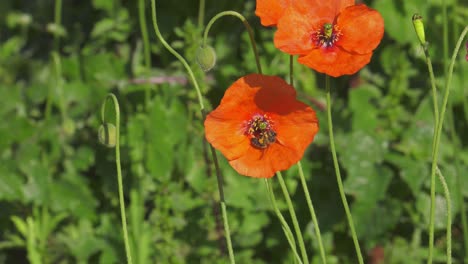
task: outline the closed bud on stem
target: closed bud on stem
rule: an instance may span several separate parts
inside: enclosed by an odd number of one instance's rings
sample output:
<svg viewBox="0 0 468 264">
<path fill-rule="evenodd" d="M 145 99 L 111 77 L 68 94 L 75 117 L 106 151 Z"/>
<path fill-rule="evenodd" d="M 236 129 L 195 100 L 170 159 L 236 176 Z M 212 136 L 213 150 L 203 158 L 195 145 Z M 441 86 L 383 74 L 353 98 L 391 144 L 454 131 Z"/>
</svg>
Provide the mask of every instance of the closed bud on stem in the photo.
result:
<svg viewBox="0 0 468 264">
<path fill-rule="evenodd" d="M 111 148 L 115 147 L 116 143 L 116 136 L 117 138 L 116 131 L 116 126 L 110 123 L 103 123 L 99 128 L 98 135 L 100 143 L 106 146 L 107 147 Z"/>
<path fill-rule="evenodd" d="M 207 72 L 213 68 L 215 66 L 216 62 L 216 53 L 214 49 L 210 46 L 202 46 L 198 49 L 196 58 L 197 62 L 202 69 L 203 71 Z"/>
<path fill-rule="evenodd" d="M 417 13 L 415 13 L 412 18 L 413 25 L 416 33 L 421 45 L 425 46 L 426 44 L 425 34 L 424 25 L 423 23 L 422 16 Z"/>
</svg>

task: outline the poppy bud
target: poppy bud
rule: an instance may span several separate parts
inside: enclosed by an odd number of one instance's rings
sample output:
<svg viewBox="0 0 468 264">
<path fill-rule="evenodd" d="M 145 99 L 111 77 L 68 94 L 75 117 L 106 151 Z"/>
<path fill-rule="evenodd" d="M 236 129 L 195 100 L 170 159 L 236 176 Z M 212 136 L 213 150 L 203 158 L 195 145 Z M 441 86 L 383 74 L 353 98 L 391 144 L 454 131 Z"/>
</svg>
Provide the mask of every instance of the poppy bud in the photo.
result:
<svg viewBox="0 0 468 264">
<path fill-rule="evenodd" d="M 58 25 L 54 23 L 49 23 L 46 28 L 47 32 L 48 32 L 55 36 L 60 37 L 64 37 L 68 34 L 67 33 L 64 27 L 60 25 Z"/>
<path fill-rule="evenodd" d="M 76 127 L 75 123 L 72 119 L 68 118 L 66 118 L 63 123 L 62 126 L 63 132 L 68 136 L 72 136 L 74 133 L 76 129 Z"/>
<path fill-rule="evenodd" d="M 415 31 L 420 42 L 422 46 L 426 45 L 425 33 L 424 26 L 422 19 L 422 16 L 417 13 L 415 13 L 412 18 L 414 29 L 415 27 Z"/>
<path fill-rule="evenodd" d="M 197 62 L 202 69 L 203 71 L 207 72 L 213 68 L 215 66 L 216 62 L 216 54 L 214 49 L 210 46 L 200 46 L 198 50 L 196 58 Z"/>
<path fill-rule="evenodd" d="M 109 123 L 105 123 L 100 126 L 98 133 L 98 135 L 100 143 L 110 148 L 111 148 L 115 147 L 116 143 L 116 136 L 117 138 L 116 132 L 116 128 L 113 124 Z"/>
</svg>

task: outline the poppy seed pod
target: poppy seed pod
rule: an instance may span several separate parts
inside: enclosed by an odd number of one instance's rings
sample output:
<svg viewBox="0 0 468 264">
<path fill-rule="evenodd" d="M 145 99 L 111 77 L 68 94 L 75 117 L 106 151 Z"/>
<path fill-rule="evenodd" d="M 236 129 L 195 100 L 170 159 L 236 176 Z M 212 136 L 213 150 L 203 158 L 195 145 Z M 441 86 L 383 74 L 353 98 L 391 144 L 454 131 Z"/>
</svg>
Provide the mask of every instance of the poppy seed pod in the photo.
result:
<svg viewBox="0 0 468 264">
<path fill-rule="evenodd" d="M 100 143 L 106 146 L 107 147 L 111 148 L 115 147 L 116 143 L 116 136 L 117 138 L 116 131 L 116 126 L 110 123 L 103 123 L 99 128 L 98 135 Z"/>
<path fill-rule="evenodd" d="M 198 49 L 196 58 L 197 62 L 202 69 L 203 71 L 207 72 L 213 68 L 215 66 L 216 62 L 216 53 L 214 49 L 210 46 L 202 46 Z"/>
<path fill-rule="evenodd" d="M 422 46 L 426 45 L 425 33 L 423 21 L 422 20 L 422 16 L 417 13 L 416 13 L 412 16 L 412 20 L 415 31 L 420 42 Z"/>
</svg>

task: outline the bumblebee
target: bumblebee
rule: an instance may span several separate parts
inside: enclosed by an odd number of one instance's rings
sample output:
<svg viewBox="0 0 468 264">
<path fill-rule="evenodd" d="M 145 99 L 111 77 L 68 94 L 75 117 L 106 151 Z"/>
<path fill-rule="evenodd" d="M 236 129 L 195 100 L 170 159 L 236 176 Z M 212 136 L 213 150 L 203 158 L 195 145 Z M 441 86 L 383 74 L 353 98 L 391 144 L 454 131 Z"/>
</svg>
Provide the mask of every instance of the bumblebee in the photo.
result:
<svg viewBox="0 0 468 264">
<path fill-rule="evenodd" d="M 251 144 L 255 147 L 259 149 L 266 149 L 268 146 L 276 141 L 276 132 L 275 132 L 271 130 L 268 130 L 260 132 L 258 137 L 251 138 Z"/>
</svg>

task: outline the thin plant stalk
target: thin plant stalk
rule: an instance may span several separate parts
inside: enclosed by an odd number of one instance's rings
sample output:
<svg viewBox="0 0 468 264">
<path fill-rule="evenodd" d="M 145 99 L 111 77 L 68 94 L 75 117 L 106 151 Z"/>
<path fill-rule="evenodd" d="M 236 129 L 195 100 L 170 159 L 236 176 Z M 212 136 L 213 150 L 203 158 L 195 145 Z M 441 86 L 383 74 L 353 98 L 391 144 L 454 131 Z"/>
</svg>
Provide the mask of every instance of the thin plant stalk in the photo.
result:
<svg viewBox="0 0 468 264">
<path fill-rule="evenodd" d="M 444 191 L 444 195 L 446 200 L 447 214 L 447 221 L 446 230 L 447 230 L 446 234 L 447 246 L 446 250 L 447 264 L 451 264 L 452 262 L 452 249 L 451 228 L 451 222 L 452 224 L 451 215 L 451 201 L 449 189 L 448 187 L 445 179 L 438 167 L 437 166 L 436 171 L 436 172 L 442 185 Z"/>
<path fill-rule="evenodd" d="M 434 135 L 432 143 L 432 152 L 431 156 L 434 157 L 435 153 L 435 143 L 436 139 L 435 137 L 438 125 L 439 125 L 439 110 L 437 89 L 435 79 L 434 73 L 430 56 L 427 44 L 421 44 L 422 49 L 423 48 L 430 77 L 432 96 L 434 116 Z M 430 190 L 431 204 L 430 208 L 429 229 L 429 254 L 428 261 L 432 261 L 432 256 L 434 241 L 434 227 L 435 207 L 434 209 L 435 201 L 435 174 L 431 176 L 430 182 L 431 180 Z"/>
<path fill-rule="evenodd" d="M 182 63 L 189 75 L 194 86 L 195 87 L 201 112 L 204 118 L 206 116 L 205 109 L 201 92 L 197 81 L 194 75 L 192 70 L 184 58 L 169 45 L 162 36 L 159 29 L 157 22 L 156 4 L 155 0 L 151 0 L 152 12 L 152 17 L 153 27 L 156 35 L 161 42 L 168 51 L 172 54 Z M 218 189 L 220 196 L 221 209 L 224 223 L 224 227 L 229 256 L 230 262 L 231 264 L 235 263 L 234 253 L 231 240 L 231 236 L 228 221 L 226 204 L 225 204 L 222 178 L 218 163 L 217 158 L 216 152 L 210 144 L 210 147 L 214 162 L 216 170 L 218 183 Z"/>
<path fill-rule="evenodd" d="M 144 64 L 148 72 L 151 68 L 151 59 L 150 46 L 147 27 L 146 23 L 145 4 L 145 0 L 138 0 L 138 9 L 139 19 L 140 29 L 143 41 L 144 60 Z M 145 86 L 145 107 L 147 110 L 151 95 L 151 93 L 150 86 L 147 83 Z"/>
<path fill-rule="evenodd" d="M 314 228 L 317 239 L 318 244 L 321 258 L 323 264 L 327 264 L 326 256 L 324 248 L 320 230 L 318 221 L 315 212 L 307 185 L 302 167 L 300 160 L 297 165 L 298 165 L 298 168 L 301 181 L 310 213 L 311 215 L 312 221 L 314 225 Z"/>
<path fill-rule="evenodd" d="M 299 161 L 297 165 L 298 165 L 298 169 L 301 182 L 305 195 L 308 206 L 314 226 L 314 228 L 316 235 L 320 253 L 322 261 L 323 264 L 327 264 L 326 257 L 326 256 L 324 248 L 318 221 L 315 212 L 309 191 L 307 185 L 304 175 L 304 174 L 301 162 Z M 290 73 L 289 76 L 290 85 L 294 86 L 293 85 L 294 79 L 293 75 L 294 69 L 294 56 L 290 55 L 289 66 Z"/>
<path fill-rule="evenodd" d="M 61 26 L 62 14 L 62 0 L 55 0 L 54 15 L 54 23 L 58 28 Z M 60 43 L 60 37 L 58 34 L 54 34 L 54 50 L 57 51 L 58 51 Z"/>
<path fill-rule="evenodd" d="M 450 125 L 450 137 L 454 144 L 455 148 L 453 154 L 454 161 L 455 165 L 455 175 L 457 188 L 456 189 L 456 198 L 460 206 L 460 212 L 462 225 L 463 237 L 463 242 L 465 251 L 464 255 L 465 263 L 467 262 L 468 246 L 468 225 L 466 212 L 466 208 L 463 195 L 463 187 L 461 179 L 461 171 L 460 160 L 457 156 L 458 147 L 456 146 L 460 146 L 460 140 L 456 134 L 454 120 L 453 108 L 449 106 L 451 110 L 449 112 L 448 121 Z"/>
<path fill-rule="evenodd" d="M 246 28 L 249 35 L 250 41 L 251 42 L 255 58 L 258 71 L 259 74 L 262 74 L 262 70 L 259 58 L 257 47 L 255 42 L 254 39 L 253 31 L 250 25 L 243 15 L 235 11 L 224 11 L 219 13 L 210 20 L 207 25 L 204 32 L 203 41 L 203 47 L 206 46 L 209 31 L 214 23 L 215 21 L 224 16 L 233 16 L 238 18 L 242 21 Z"/>
<path fill-rule="evenodd" d="M 225 200 L 223 186 L 223 180 L 217 157 L 216 151 L 215 150 L 211 144 L 209 144 L 211 153 L 213 158 L 213 161 L 215 168 L 217 180 L 220 199 L 222 214 L 225 232 L 226 234 L 226 240 L 230 262 L 232 264 L 236 263 L 235 262 L 234 252 L 233 250 L 228 220 L 226 204 L 225 205 Z M 206 113 L 203 109 L 202 112 L 203 120 L 207 119 L 206 118 Z"/>
<path fill-rule="evenodd" d="M 336 177 L 341 198 L 344 207 L 352 237 L 359 263 L 364 264 L 364 263 L 358 240 L 355 229 L 352 217 L 344 190 L 337 157 L 333 133 L 333 127 L 331 109 L 330 81 L 330 78 L 327 74 L 325 78 L 326 82 L 326 94 L 327 114 L 328 128 L 329 132 L 330 144 L 332 155 L 335 172 Z"/>
<path fill-rule="evenodd" d="M 290 246 L 296 258 L 296 261 L 301 264 L 303 263 L 298 253 L 297 253 L 295 240 L 291 230 L 287 222 L 278 207 L 276 202 L 276 198 L 272 189 L 269 179 L 265 179 L 265 183 L 267 188 L 267 191 L 269 195 L 270 201 L 273 207 L 276 214 L 282 225 L 282 228 L 284 232 Z"/>
<path fill-rule="evenodd" d="M 462 193 L 462 185 L 460 179 L 460 160 L 456 154 L 459 145 L 459 139 L 456 133 L 454 121 L 454 110 L 450 101 L 449 101 L 448 105 L 449 109 L 448 116 L 448 120 L 450 127 L 450 137 L 454 144 L 455 142 L 454 149 L 454 159 L 456 175 L 455 176 L 457 184 L 457 189 L 456 193 L 460 206 L 461 218 L 463 233 L 463 242 L 465 249 L 465 258 L 468 253 L 468 225 L 465 208 L 465 204 Z M 447 0 L 442 0 L 442 13 L 443 35 L 443 44 L 444 76 L 448 77 L 447 76 L 448 66 L 449 41 L 448 30 L 448 25 L 449 23 L 447 13 Z M 452 29 L 457 33 L 458 24 Z M 448 233 L 452 230 L 447 229 L 447 236 L 449 235 Z M 453 6 L 457 6 L 456 1 Z"/>
<path fill-rule="evenodd" d="M 202 28 L 203 27 L 205 12 L 205 0 L 200 0 L 199 3 L 198 21 L 198 28 Z"/>
<path fill-rule="evenodd" d="M 105 114 L 107 101 L 110 99 L 113 102 L 115 115 L 115 147 L 116 165 L 118 184 L 119 202 L 121 214 L 122 229 L 123 231 L 125 247 L 127 259 L 127 263 L 132 264 L 132 260 L 129 241 L 127 227 L 126 215 L 125 210 L 125 204 L 123 192 L 122 174 L 121 170 L 120 155 L 120 111 L 118 101 L 114 94 L 109 94 L 106 98 L 102 106 L 101 111 L 101 118 L 104 125 L 106 123 Z"/>
<path fill-rule="evenodd" d="M 435 209 L 434 207 L 435 199 L 433 200 L 432 194 L 432 190 L 433 184 L 435 187 L 435 182 L 434 182 L 438 160 L 438 156 L 439 150 L 440 140 L 442 132 L 444 118 L 446 110 L 450 92 L 450 87 L 453 73 L 453 69 L 459 49 L 464 38 L 468 31 L 468 26 L 466 26 L 460 36 L 457 43 L 452 56 L 450 64 L 446 81 L 444 95 L 436 133 L 434 137 L 433 151 L 431 171 L 431 208 L 430 229 L 429 252 L 427 264 L 432 264 L 433 247 L 434 233 L 434 223 Z M 434 191 L 434 197 L 435 195 L 435 189 Z"/>
<path fill-rule="evenodd" d="M 302 257 L 303 261 L 304 264 L 308 264 L 309 263 L 309 259 L 308 258 L 307 253 L 301 231 L 296 214 L 295 213 L 293 205 L 286 185 L 282 176 L 281 172 L 277 171 L 279 172 L 276 172 L 283 194 L 286 200 L 295 231 Z"/>
<path fill-rule="evenodd" d="M 60 28 L 61 24 L 62 10 L 62 0 L 55 0 L 54 13 L 54 24 L 58 27 L 56 28 Z M 52 88 L 50 87 L 49 86 L 46 100 L 45 113 L 45 119 L 48 120 L 50 116 L 51 112 L 52 104 Z M 57 56 L 59 56 L 58 52 L 59 54 L 60 37 L 59 35 L 55 33 L 54 36 L 54 49 L 53 49 L 57 54 Z M 56 80 L 59 80 L 57 76 L 61 76 L 61 71 L 58 70 L 57 62 L 56 58 L 53 58 L 56 69 Z M 60 64 L 60 56 L 58 59 L 58 64 Z"/>
</svg>

